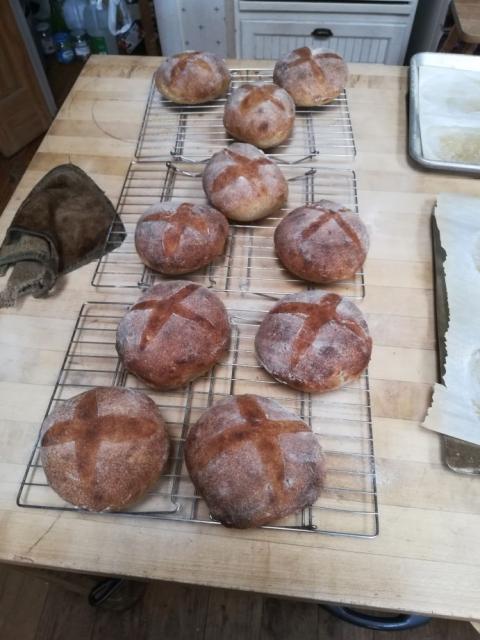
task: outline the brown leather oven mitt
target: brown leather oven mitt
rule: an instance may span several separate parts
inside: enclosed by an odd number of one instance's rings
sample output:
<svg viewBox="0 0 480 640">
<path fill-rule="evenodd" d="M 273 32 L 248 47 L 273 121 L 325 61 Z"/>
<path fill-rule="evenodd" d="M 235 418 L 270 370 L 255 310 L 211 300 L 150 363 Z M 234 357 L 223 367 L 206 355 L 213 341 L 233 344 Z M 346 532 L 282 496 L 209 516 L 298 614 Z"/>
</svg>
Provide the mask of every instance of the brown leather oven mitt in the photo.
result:
<svg viewBox="0 0 480 640">
<path fill-rule="evenodd" d="M 45 175 L 22 203 L 15 216 L 0 249 L 0 276 L 4 276 L 9 268 L 14 267 L 6 286 L 0 293 L 0 307 L 13 306 L 18 298 L 27 294 L 39 297 L 48 293 L 55 283 L 59 275 L 70 272 L 120 245 L 125 237 L 125 230 L 112 204 L 92 179 L 80 168 L 70 163 L 55 168 Z M 107 241 L 109 229 L 115 223 L 115 242 Z"/>
</svg>

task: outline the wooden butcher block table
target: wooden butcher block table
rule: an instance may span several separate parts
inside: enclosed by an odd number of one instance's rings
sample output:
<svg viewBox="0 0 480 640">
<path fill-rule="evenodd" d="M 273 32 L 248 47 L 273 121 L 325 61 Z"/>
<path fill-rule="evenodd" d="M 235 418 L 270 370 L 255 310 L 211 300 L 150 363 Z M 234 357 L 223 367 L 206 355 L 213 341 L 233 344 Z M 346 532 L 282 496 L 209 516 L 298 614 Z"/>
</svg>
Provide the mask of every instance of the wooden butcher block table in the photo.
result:
<svg viewBox="0 0 480 640">
<path fill-rule="evenodd" d="M 91 282 L 96 264 L 87 265 L 63 279 L 54 295 L 38 301 L 28 297 L 15 308 L 0 310 L 0 560 L 18 564 L 209 585 L 312 600 L 468 619 L 480 619 L 480 479 L 451 473 L 441 463 L 440 437 L 420 428 L 436 377 L 436 364 L 430 228 L 429 219 L 437 192 L 446 191 L 479 195 L 478 179 L 424 172 L 408 163 L 406 108 L 407 74 L 406 68 L 353 64 L 347 92 L 358 154 L 353 163 L 358 182 L 359 209 L 371 232 L 371 248 L 365 269 L 366 295 L 360 305 L 368 317 L 374 344 L 370 373 L 380 532 L 372 539 L 264 529 L 240 531 L 202 524 L 16 507 L 16 495 L 81 305 L 84 301 L 131 301 L 138 294 L 120 289 L 93 288 Z M 160 64 L 157 58 L 95 56 L 90 59 L 48 132 L 0 221 L 2 237 L 17 208 L 34 184 L 53 166 L 70 161 L 87 171 L 116 203 L 133 156 L 154 69 Z M 259 62 L 234 61 L 236 67 L 263 66 Z"/>
</svg>

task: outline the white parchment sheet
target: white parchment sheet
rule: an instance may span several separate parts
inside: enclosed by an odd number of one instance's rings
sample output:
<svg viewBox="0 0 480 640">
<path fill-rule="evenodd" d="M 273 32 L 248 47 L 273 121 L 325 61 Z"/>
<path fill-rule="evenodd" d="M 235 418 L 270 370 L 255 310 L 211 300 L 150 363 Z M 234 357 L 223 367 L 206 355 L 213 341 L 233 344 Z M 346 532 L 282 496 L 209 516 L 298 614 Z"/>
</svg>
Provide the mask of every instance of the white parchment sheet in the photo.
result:
<svg viewBox="0 0 480 640">
<path fill-rule="evenodd" d="M 447 255 L 444 265 L 449 312 L 449 323 L 446 339 L 447 358 L 446 362 L 445 385 L 435 384 L 432 404 L 422 425 L 426 428 L 480 445 L 480 198 L 445 193 L 438 196 L 436 209 L 434 213 L 440 233 L 441 243 Z"/>
<path fill-rule="evenodd" d="M 424 155 L 427 159 L 439 161 L 473 164 L 480 164 L 480 72 L 429 66 L 422 66 L 419 70 L 419 118 L 421 141 Z"/>
</svg>

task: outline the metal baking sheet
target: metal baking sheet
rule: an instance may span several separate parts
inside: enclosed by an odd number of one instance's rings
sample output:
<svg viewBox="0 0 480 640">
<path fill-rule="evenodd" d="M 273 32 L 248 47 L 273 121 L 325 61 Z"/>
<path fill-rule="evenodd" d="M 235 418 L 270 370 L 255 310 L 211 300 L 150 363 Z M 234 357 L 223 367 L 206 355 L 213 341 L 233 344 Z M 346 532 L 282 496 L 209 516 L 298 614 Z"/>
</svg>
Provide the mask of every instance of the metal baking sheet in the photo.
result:
<svg viewBox="0 0 480 640">
<path fill-rule="evenodd" d="M 473 71 L 478 71 L 480 81 L 480 57 L 466 55 L 424 52 L 416 54 L 411 58 L 410 65 L 409 98 L 409 152 L 411 157 L 421 165 L 430 169 L 467 173 L 480 173 L 480 165 L 463 163 L 431 160 L 426 158 L 423 154 L 420 126 L 419 97 L 419 76 L 420 68 L 424 66 Z"/>
</svg>

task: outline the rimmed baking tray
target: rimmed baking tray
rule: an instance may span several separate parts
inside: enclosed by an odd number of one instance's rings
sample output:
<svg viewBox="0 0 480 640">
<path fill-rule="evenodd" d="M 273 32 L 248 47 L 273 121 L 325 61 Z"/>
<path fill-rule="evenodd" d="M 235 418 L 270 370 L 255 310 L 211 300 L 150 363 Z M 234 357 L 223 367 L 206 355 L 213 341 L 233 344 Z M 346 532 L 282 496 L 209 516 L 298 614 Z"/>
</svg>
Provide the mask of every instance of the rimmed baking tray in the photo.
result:
<svg viewBox="0 0 480 640">
<path fill-rule="evenodd" d="M 432 160 L 425 157 L 421 138 L 420 121 L 421 116 L 419 104 L 420 90 L 419 82 L 420 70 L 424 66 L 473 71 L 478 71 L 480 82 L 480 57 L 455 54 L 422 52 L 415 55 L 411 58 L 410 65 L 409 96 L 409 153 L 412 158 L 421 165 L 430 169 L 469 173 L 480 173 L 480 164 L 473 164 Z"/>
</svg>

